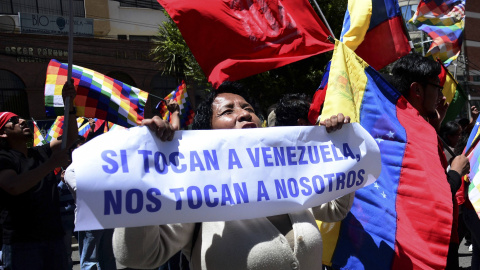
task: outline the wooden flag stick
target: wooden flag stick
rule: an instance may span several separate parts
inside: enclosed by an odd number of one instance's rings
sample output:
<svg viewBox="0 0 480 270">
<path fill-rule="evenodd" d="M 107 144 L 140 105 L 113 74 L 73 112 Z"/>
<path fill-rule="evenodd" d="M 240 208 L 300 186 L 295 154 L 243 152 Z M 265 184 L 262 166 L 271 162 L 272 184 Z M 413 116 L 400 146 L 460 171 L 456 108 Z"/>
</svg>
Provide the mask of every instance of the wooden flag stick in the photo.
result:
<svg viewBox="0 0 480 270">
<path fill-rule="evenodd" d="M 69 0 L 69 23 L 68 46 L 68 70 L 67 83 L 70 83 L 72 76 L 73 53 L 73 34 L 74 30 L 73 25 L 74 27 L 73 16 L 73 0 Z M 66 147 L 68 132 L 69 119 L 70 115 L 70 97 L 66 97 L 64 101 L 64 119 L 63 132 L 61 148 L 65 149 Z"/>
</svg>

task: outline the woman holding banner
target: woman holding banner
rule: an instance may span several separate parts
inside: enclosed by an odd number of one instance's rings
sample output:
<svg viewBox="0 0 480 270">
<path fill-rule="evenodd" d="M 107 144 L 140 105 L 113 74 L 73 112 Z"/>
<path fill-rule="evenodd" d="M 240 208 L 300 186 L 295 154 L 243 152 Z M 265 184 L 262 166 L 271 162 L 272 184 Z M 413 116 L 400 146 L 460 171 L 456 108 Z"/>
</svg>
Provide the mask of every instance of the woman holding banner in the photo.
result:
<svg viewBox="0 0 480 270">
<path fill-rule="evenodd" d="M 322 265 L 322 240 L 315 219 L 330 222 L 338 221 L 344 218 L 352 206 L 354 194 L 352 193 L 319 206 L 299 212 L 254 219 L 183 224 L 174 224 L 128 228 L 116 228 L 113 239 L 115 257 L 120 264 L 133 268 L 152 269 L 163 264 L 180 250 L 190 260 L 190 269 L 320 269 Z M 222 129 L 255 128 L 262 125 L 253 108 L 238 92 L 242 87 L 235 83 L 223 83 L 217 91 L 213 91 L 197 109 L 193 125 L 193 129 Z M 172 140 L 174 129 L 170 124 L 157 117 L 143 120 L 143 124 L 156 131 L 157 136 L 163 140 Z M 340 114 L 322 122 L 329 132 L 340 129 L 344 123 L 349 123 L 350 119 Z"/>
</svg>

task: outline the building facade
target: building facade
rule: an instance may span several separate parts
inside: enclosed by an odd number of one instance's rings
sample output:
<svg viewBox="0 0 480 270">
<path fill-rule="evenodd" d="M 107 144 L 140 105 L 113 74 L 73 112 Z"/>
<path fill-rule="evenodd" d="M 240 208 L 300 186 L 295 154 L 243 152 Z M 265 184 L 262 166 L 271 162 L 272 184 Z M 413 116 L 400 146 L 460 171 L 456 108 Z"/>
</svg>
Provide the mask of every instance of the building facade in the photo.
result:
<svg viewBox="0 0 480 270">
<path fill-rule="evenodd" d="M 150 51 L 153 46 L 152 40 L 162 22 L 166 19 L 162 8 L 157 1 L 143 0 L 113 1 L 109 0 L 74 0 L 75 34 L 73 45 L 73 64 L 91 69 L 139 88 L 150 93 L 145 110 L 145 117 L 151 117 L 154 113 L 154 107 L 159 101 L 158 97 L 164 97 L 178 86 L 181 79 L 162 75 L 162 66 L 151 60 Z M 68 0 L 11 0 L 0 3 L 0 111 L 12 111 L 26 118 L 32 117 L 37 120 L 47 119 L 44 106 L 44 92 L 46 72 L 49 61 L 53 59 L 66 63 L 68 58 L 68 6 Z M 188 89 L 189 95 L 194 103 L 195 89 Z"/>
</svg>

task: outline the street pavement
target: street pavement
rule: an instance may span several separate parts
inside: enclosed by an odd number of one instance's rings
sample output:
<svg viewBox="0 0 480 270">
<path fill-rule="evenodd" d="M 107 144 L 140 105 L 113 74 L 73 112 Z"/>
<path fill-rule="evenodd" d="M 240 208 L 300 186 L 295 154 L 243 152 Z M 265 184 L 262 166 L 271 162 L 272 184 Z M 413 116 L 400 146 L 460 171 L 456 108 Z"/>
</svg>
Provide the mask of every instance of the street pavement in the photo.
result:
<svg viewBox="0 0 480 270">
<path fill-rule="evenodd" d="M 78 249 L 78 245 L 77 241 L 73 236 L 72 238 L 72 254 L 73 266 L 73 270 L 80 270 L 80 259 Z"/>
<path fill-rule="evenodd" d="M 470 269 L 471 263 L 471 254 L 473 254 L 469 251 L 468 250 L 468 246 L 465 245 L 465 240 L 464 238 L 461 244 L 460 243 L 459 252 L 459 261 L 460 269 L 464 270 L 465 269 Z"/>
</svg>

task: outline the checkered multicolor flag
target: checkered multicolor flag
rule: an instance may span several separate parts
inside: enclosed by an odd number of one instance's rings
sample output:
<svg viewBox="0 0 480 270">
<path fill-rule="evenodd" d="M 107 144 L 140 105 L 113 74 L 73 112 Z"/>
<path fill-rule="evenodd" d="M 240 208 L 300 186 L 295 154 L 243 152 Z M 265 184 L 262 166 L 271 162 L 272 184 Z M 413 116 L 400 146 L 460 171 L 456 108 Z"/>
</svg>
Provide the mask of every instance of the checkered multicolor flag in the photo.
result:
<svg viewBox="0 0 480 270">
<path fill-rule="evenodd" d="M 145 104 L 148 97 L 148 93 L 137 88 L 126 84 L 97 72 L 89 69 L 74 65 L 72 71 L 72 76 L 77 93 L 75 100 L 75 104 L 77 109 L 77 116 L 102 119 L 126 127 L 131 127 L 140 124 L 143 117 Z M 48 116 L 64 115 L 64 109 L 63 100 L 61 94 L 63 86 L 67 79 L 67 69 L 68 65 L 52 59 L 48 65 L 45 89 L 45 101 L 46 111 Z"/>
<path fill-rule="evenodd" d="M 179 104 L 180 110 L 179 117 L 180 115 L 180 123 L 181 127 L 185 127 L 189 125 L 193 122 L 194 112 L 191 104 L 189 100 L 186 85 L 184 81 L 174 90 L 163 99 L 167 100 L 170 99 L 174 99 Z M 157 105 L 156 108 L 160 115 L 164 120 L 170 120 L 170 114 L 164 101 L 160 101 Z"/>
<path fill-rule="evenodd" d="M 63 134 L 63 130 L 64 116 L 58 116 L 50 128 L 45 139 L 43 139 L 47 142 L 51 142 L 54 139 L 56 139 Z M 84 118 L 79 117 L 78 119 L 77 117 L 77 123 L 79 135 L 84 135 L 90 128 L 88 122 L 87 123 L 82 125 L 83 126 L 78 126 L 78 124 L 83 122 Z"/>
<path fill-rule="evenodd" d="M 58 116 L 50 128 L 45 139 L 47 142 L 51 142 L 53 139 L 57 139 L 61 134 L 62 136 L 63 130 L 64 116 Z"/>
<path fill-rule="evenodd" d="M 32 117 L 32 121 L 34 126 L 34 138 L 33 145 L 35 146 L 39 146 L 43 145 L 47 143 L 45 139 L 40 131 L 36 122 Z"/>
<path fill-rule="evenodd" d="M 430 56 L 434 59 L 439 59 L 447 66 L 458 57 L 461 49 L 462 41 L 462 34 L 464 29 L 465 7 L 465 0 L 421 0 L 414 16 L 410 19 L 409 23 L 413 24 L 419 29 L 425 32 L 431 37 L 433 41 L 426 56 Z"/>
<path fill-rule="evenodd" d="M 125 129 L 125 127 L 109 122 L 108 121 L 107 126 L 108 131 L 117 130 L 121 130 Z"/>
</svg>

